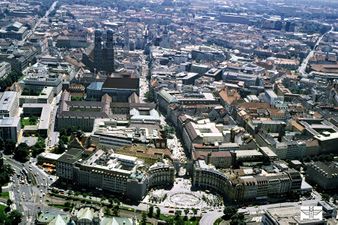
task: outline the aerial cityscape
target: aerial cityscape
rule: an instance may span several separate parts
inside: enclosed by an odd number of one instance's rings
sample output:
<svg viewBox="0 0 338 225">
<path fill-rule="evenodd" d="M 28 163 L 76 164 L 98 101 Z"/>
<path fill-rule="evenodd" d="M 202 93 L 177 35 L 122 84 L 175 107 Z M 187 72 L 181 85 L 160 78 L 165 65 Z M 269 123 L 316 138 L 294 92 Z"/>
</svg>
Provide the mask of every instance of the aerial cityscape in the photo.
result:
<svg viewBox="0 0 338 225">
<path fill-rule="evenodd" d="M 338 225 L 338 0 L 0 0 L 0 225 L 258 225 Z"/>
</svg>

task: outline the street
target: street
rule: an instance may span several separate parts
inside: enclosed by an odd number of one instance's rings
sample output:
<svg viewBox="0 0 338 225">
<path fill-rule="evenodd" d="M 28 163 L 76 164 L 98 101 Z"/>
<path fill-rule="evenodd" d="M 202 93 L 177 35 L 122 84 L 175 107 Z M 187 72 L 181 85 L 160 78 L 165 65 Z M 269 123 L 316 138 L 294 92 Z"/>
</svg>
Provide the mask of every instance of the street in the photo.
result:
<svg viewBox="0 0 338 225">
<path fill-rule="evenodd" d="M 318 46 L 325 35 L 333 31 L 333 27 L 331 27 L 331 29 L 327 32 L 325 33 L 321 36 L 320 36 L 312 50 L 311 50 L 305 59 L 304 59 L 299 68 L 298 71 L 302 76 L 306 76 L 306 71 L 305 71 L 309 60 L 313 57 L 314 53 L 316 50 L 317 46 Z"/>
<path fill-rule="evenodd" d="M 45 196 L 47 193 L 48 187 L 55 181 L 55 177 L 51 176 L 47 174 L 41 169 L 35 165 L 36 161 L 32 160 L 23 164 L 18 162 L 14 160 L 8 156 L 4 156 L 5 163 L 11 165 L 11 166 L 15 172 L 14 176 L 12 177 L 12 181 L 7 190 L 4 191 L 10 191 L 10 197 L 15 205 L 13 208 L 18 210 L 23 213 L 23 219 L 21 224 L 25 225 L 28 224 L 34 224 L 35 217 L 39 211 L 50 211 L 63 212 L 58 209 L 50 207 L 45 203 Z M 22 171 L 25 170 L 27 174 Z"/>
</svg>

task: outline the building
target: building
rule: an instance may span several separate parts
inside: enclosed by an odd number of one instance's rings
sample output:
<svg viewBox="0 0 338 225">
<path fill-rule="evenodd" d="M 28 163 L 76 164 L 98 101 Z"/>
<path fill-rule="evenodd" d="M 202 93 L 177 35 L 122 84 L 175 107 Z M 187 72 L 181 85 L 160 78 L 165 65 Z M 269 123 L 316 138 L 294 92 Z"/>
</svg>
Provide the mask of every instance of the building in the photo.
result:
<svg viewBox="0 0 338 225">
<path fill-rule="evenodd" d="M 328 121 L 323 119 L 303 118 L 299 118 L 301 119 L 298 119 L 299 124 L 304 127 L 305 131 L 305 135 L 306 134 L 311 136 L 318 141 L 320 147 L 320 151 L 324 153 L 326 153 L 335 152 L 337 148 L 338 142 L 338 129 L 335 125 Z"/>
<path fill-rule="evenodd" d="M 226 198 L 232 201 L 238 202 L 253 201 L 257 201 L 271 197 L 278 198 L 282 198 L 287 196 L 294 192 L 299 192 L 301 187 L 302 179 L 298 171 L 291 169 L 279 169 L 274 165 L 269 167 L 263 167 L 260 169 L 245 168 L 237 170 L 218 170 L 212 165 L 207 165 L 204 161 L 200 160 L 195 162 L 193 169 L 192 185 L 197 188 L 213 190 L 224 196 Z"/>
<path fill-rule="evenodd" d="M 7 76 L 11 71 L 11 64 L 7 62 L 1 62 L 0 65 L 0 80 L 5 79 Z"/>
<path fill-rule="evenodd" d="M 263 97 L 266 102 L 273 106 L 277 107 L 283 104 L 284 100 L 284 97 L 282 96 L 278 96 L 273 90 L 269 89 L 266 89 L 264 93 L 264 97 Z"/>
<path fill-rule="evenodd" d="M 62 94 L 61 98 L 57 112 L 56 119 L 56 127 L 58 130 L 70 128 L 74 127 L 83 131 L 88 132 L 92 132 L 95 119 L 102 118 L 109 118 L 111 113 L 110 102 L 111 104 L 111 98 L 106 95 L 102 97 L 102 101 L 98 102 L 90 101 L 71 101 L 71 96 L 69 92 L 65 91 Z"/>
<path fill-rule="evenodd" d="M 54 93 L 54 88 L 52 87 L 47 87 L 36 87 L 35 90 L 31 89 L 24 89 L 19 99 L 19 105 L 21 106 L 26 103 L 32 103 L 49 104 L 53 101 Z"/>
<path fill-rule="evenodd" d="M 15 144 L 18 140 L 21 127 L 20 122 L 20 117 L 3 117 L 5 118 L 0 118 L 0 136 L 2 139 L 2 140 L 6 141 L 10 140 L 15 142 Z"/>
<path fill-rule="evenodd" d="M 301 209 L 300 206 L 290 206 L 288 207 L 279 207 L 266 209 L 264 215 L 262 219 L 262 224 L 265 225 L 287 225 L 291 224 L 304 225 L 325 225 L 326 223 L 323 219 L 321 220 L 310 219 L 308 220 L 301 220 L 300 217 L 300 213 Z"/>
<path fill-rule="evenodd" d="M 107 94 L 112 97 L 112 101 L 115 102 L 128 102 L 128 98 L 134 93 L 136 93 L 139 97 L 139 78 L 123 77 L 108 77 L 105 81 L 102 86 L 102 95 Z"/>
<path fill-rule="evenodd" d="M 333 190 L 338 188 L 338 163 L 336 162 L 327 163 L 318 161 L 319 162 L 313 162 L 308 164 L 307 166 L 306 175 L 306 179 L 319 185 L 322 189 L 327 190 Z"/>
<path fill-rule="evenodd" d="M 83 63 L 92 71 L 104 71 L 108 73 L 111 73 L 115 71 L 114 52 L 114 46 L 113 31 L 111 30 L 107 30 L 106 35 L 106 39 L 104 42 L 103 37 L 103 32 L 100 30 L 96 30 L 95 33 L 94 42 L 94 46 L 90 47 L 87 52 L 83 54 Z"/>
<path fill-rule="evenodd" d="M 17 115 L 18 114 L 19 104 L 18 93 L 13 91 L 5 91 L 0 98 L 0 117 L 13 117 Z"/>
<path fill-rule="evenodd" d="M 37 131 L 41 136 L 46 137 L 47 137 L 50 127 L 51 118 L 53 109 L 51 105 L 47 103 L 46 104 L 30 103 L 26 103 L 22 105 L 23 111 L 23 115 L 26 116 L 36 116 L 39 118 L 37 126 Z"/>
<path fill-rule="evenodd" d="M 48 70 L 46 66 L 39 66 L 36 68 L 31 67 L 24 79 L 20 80 L 19 84 L 21 85 L 22 89 L 28 91 L 36 92 L 36 90 L 41 90 L 46 87 L 52 87 L 53 95 L 55 95 L 59 94 L 62 90 L 62 83 L 61 79 L 57 76 L 51 75 Z"/>
<path fill-rule="evenodd" d="M 7 38 L 9 39 L 22 40 L 27 36 L 29 31 L 27 27 L 23 26 L 24 25 L 19 22 L 15 22 L 0 30 L 0 38 L 6 39 Z"/>
<path fill-rule="evenodd" d="M 101 99 L 102 95 L 102 87 L 104 83 L 105 82 L 92 82 L 86 89 L 86 100 L 89 101 L 99 101 Z"/>
<path fill-rule="evenodd" d="M 151 116 L 146 117 L 145 115 L 140 118 L 134 117 L 132 116 L 128 121 L 125 116 L 119 115 L 112 115 L 113 118 L 103 119 L 96 119 L 94 123 L 91 139 L 94 144 L 109 148 L 117 148 L 125 146 L 129 146 L 133 144 L 144 144 L 142 145 L 153 144 L 159 148 L 164 148 L 163 143 L 164 141 L 161 134 L 161 129 L 159 121 L 156 117 L 152 118 Z M 137 109 L 131 109 L 132 112 Z M 158 113 L 156 113 L 156 114 L 158 118 Z"/>
<path fill-rule="evenodd" d="M 81 158 L 83 151 L 75 149 L 71 149 L 57 160 L 56 171 L 57 175 L 66 182 L 71 182 L 82 187 L 96 189 L 124 195 L 129 199 L 138 201 L 142 199 L 151 187 L 172 185 L 174 181 L 174 177 L 175 171 L 174 167 L 170 165 L 168 161 L 164 161 L 161 163 L 157 163 L 145 169 L 143 161 L 135 157 L 112 153 L 99 150 L 90 156 L 85 158 Z"/>
<path fill-rule="evenodd" d="M 87 39 L 87 35 L 84 33 L 70 33 L 70 34 L 58 36 L 56 42 L 56 47 L 61 48 L 86 48 L 88 45 Z"/>
<path fill-rule="evenodd" d="M 232 155 L 230 151 L 215 151 L 217 152 L 210 151 L 212 152 L 204 151 L 194 151 L 192 154 L 192 159 L 195 161 L 202 160 L 206 161 L 204 162 L 209 165 L 209 164 L 213 165 L 217 168 L 229 168 L 234 164 L 235 156 L 233 153 Z"/>
<path fill-rule="evenodd" d="M 213 145 L 215 145 L 223 143 L 225 139 L 221 130 L 217 125 L 217 124 L 208 120 L 202 120 L 197 122 L 189 121 L 184 124 L 182 135 L 185 148 L 190 152 L 192 151 L 193 147 L 194 144 Z"/>
</svg>

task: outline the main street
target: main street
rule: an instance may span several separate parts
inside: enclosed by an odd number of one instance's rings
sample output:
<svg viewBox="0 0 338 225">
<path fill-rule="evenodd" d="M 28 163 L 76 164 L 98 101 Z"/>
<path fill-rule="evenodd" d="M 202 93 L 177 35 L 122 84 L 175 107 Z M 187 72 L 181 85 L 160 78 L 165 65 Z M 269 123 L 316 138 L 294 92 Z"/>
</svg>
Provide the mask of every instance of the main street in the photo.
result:
<svg viewBox="0 0 338 225">
<path fill-rule="evenodd" d="M 35 31 L 40 25 L 43 20 L 47 19 L 50 14 L 55 8 L 55 7 L 58 2 L 59 1 L 55 1 L 51 6 L 46 12 L 44 16 L 38 19 L 38 20 L 34 26 L 30 31 L 28 35 L 22 40 L 22 43 L 26 43 L 24 42 L 31 37 L 34 33 Z"/>
<path fill-rule="evenodd" d="M 9 156 L 4 156 L 5 163 L 11 165 L 15 172 L 15 174 L 12 178 L 12 182 L 7 191 L 11 192 L 12 199 L 16 209 L 23 213 L 23 220 L 21 224 L 34 224 L 35 217 L 39 211 L 52 211 L 63 212 L 58 209 L 53 208 L 46 205 L 44 198 L 47 192 L 48 187 L 55 181 L 55 178 L 45 173 L 43 170 L 36 166 L 36 161 L 34 160 L 25 163 L 21 163 L 14 160 Z M 27 172 L 27 176 L 23 171 L 24 168 Z"/>
<path fill-rule="evenodd" d="M 317 47 L 320 43 L 325 35 L 327 35 L 327 34 L 332 32 L 333 31 L 333 27 L 331 27 L 331 29 L 318 38 L 318 39 L 315 45 L 312 50 L 311 50 L 307 56 L 303 61 L 298 69 L 298 71 L 302 76 L 306 76 L 307 75 L 306 71 L 305 71 L 308 64 L 308 61 L 313 57 L 314 53 L 315 52 Z"/>
</svg>

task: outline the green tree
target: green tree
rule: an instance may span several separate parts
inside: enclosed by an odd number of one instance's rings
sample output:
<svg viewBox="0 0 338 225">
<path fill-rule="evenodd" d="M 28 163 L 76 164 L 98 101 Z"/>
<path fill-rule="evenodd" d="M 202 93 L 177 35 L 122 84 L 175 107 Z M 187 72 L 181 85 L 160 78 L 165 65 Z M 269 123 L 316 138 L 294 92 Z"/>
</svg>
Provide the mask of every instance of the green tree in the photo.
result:
<svg viewBox="0 0 338 225">
<path fill-rule="evenodd" d="M 231 217 L 230 225 L 246 225 L 245 218 L 243 213 L 237 213 Z"/>
<path fill-rule="evenodd" d="M 113 207 L 113 215 L 115 216 L 119 216 L 119 212 L 120 208 L 119 204 L 115 204 Z"/>
<path fill-rule="evenodd" d="M 64 142 L 61 138 L 57 147 L 57 148 L 54 149 L 54 153 L 59 154 L 61 154 L 65 152 L 66 151 L 66 147 Z"/>
<path fill-rule="evenodd" d="M 14 141 L 10 140 L 6 141 L 4 143 L 4 154 L 9 155 L 13 153 L 15 149 L 16 143 Z"/>
<path fill-rule="evenodd" d="M 157 219 L 160 218 L 161 212 L 160 208 L 158 207 L 156 208 L 156 212 L 155 216 Z"/>
<path fill-rule="evenodd" d="M 141 218 L 140 225 L 146 225 L 147 219 L 147 217 L 146 212 L 142 212 L 142 217 Z"/>
<path fill-rule="evenodd" d="M 39 154 L 45 151 L 46 146 L 45 143 L 45 139 L 41 138 L 43 137 L 38 137 L 38 139 L 37 143 L 33 146 L 31 150 L 32 152 L 32 156 L 35 157 Z"/>
<path fill-rule="evenodd" d="M 148 217 L 152 218 L 153 216 L 154 211 L 154 207 L 155 206 L 151 205 L 148 210 Z"/>
<path fill-rule="evenodd" d="M 8 199 L 7 202 L 7 206 L 9 206 L 14 202 L 10 199 Z"/>
<path fill-rule="evenodd" d="M 182 211 L 180 210 L 176 210 L 175 213 L 175 218 L 174 216 L 175 220 L 175 221 L 179 218 L 181 217 Z"/>
<path fill-rule="evenodd" d="M 154 100 L 154 96 L 152 92 L 151 91 L 147 91 L 144 95 L 144 97 L 145 97 L 147 102 L 153 102 Z"/>
<path fill-rule="evenodd" d="M 29 146 L 25 143 L 20 143 L 15 150 L 14 155 L 14 159 L 15 159 L 20 162 L 21 162 L 25 163 L 24 162 L 28 161 L 29 151 Z"/>
<path fill-rule="evenodd" d="M 327 203 L 330 199 L 330 195 L 325 193 L 323 193 L 322 196 L 322 200 L 327 201 Z"/>
<path fill-rule="evenodd" d="M 10 165 L 2 165 L 4 166 L 0 167 L 0 186 L 2 186 L 8 183 L 10 179 L 10 175 L 14 172 L 13 171 Z"/>
<path fill-rule="evenodd" d="M 5 143 L 3 139 L 1 137 L 0 140 L 0 150 L 3 150 L 5 145 Z"/>
<path fill-rule="evenodd" d="M 188 219 L 189 209 L 187 208 L 184 209 L 184 215 L 185 213 L 184 217 L 184 221 L 187 221 Z"/>
<path fill-rule="evenodd" d="M 231 217 L 237 213 L 238 209 L 232 206 L 225 206 L 223 212 L 224 216 L 223 214 L 223 219 L 225 220 L 229 220 Z"/>
<path fill-rule="evenodd" d="M 194 217 L 197 215 L 197 209 L 196 208 L 192 208 L 192 210 Z"/>
<path fill-rule="evenodd" d="M 10 215 L 8 215 L 6 220 L 5 225 L 16 225 L 21 223 L 22 219 L 22 215 L 19 211 L 15 210 L 13 210 L 13 211 L 8 214 Z"/>
</svg>

